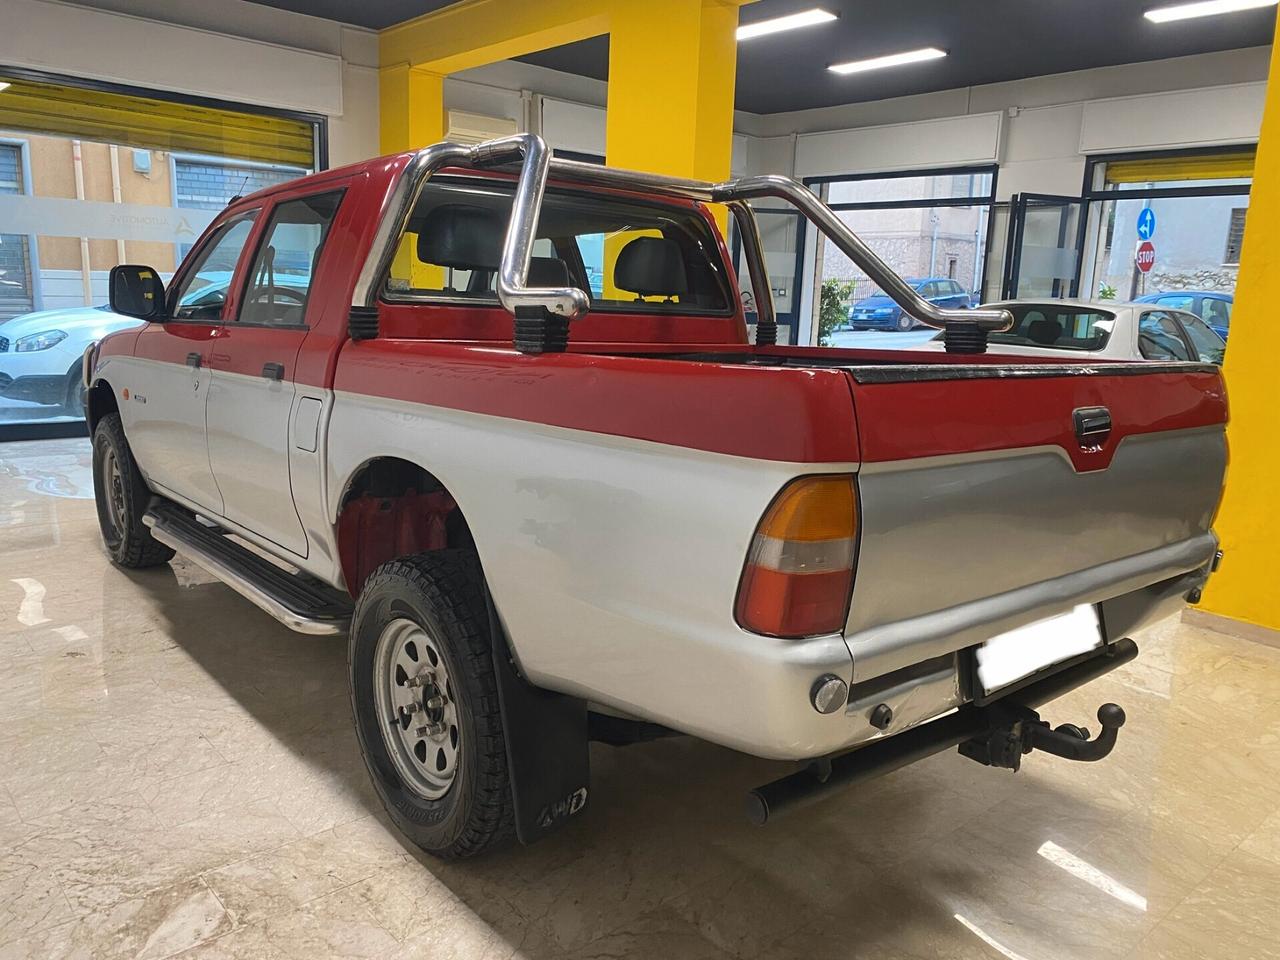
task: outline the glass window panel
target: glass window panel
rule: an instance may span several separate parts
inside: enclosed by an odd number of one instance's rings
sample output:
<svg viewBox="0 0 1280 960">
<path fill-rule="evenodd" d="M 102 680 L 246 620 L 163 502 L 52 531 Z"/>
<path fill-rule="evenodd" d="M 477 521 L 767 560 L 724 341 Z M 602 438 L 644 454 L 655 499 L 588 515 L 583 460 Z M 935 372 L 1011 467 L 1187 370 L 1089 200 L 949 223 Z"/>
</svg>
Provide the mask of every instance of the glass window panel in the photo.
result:
<svg viewBox="0 0 1280 960">
<path fill-rule="evenodd" d="M 823 185 L 827 202 L 833 205 L 937 200 L 942 199 L 990 199 L 993 175 L 989 172 L 964 172 L 932 175 L 832 181 Z"/>
<path fill-rule="evenodd" d="M 342 197 L 342 193 L 328 193 L 284 202 L 275 208 L 249 275 L 248 285 L 240 311 L 239 321 L 275 325 L 303 324 L 313 271 Z"/>
</svg>

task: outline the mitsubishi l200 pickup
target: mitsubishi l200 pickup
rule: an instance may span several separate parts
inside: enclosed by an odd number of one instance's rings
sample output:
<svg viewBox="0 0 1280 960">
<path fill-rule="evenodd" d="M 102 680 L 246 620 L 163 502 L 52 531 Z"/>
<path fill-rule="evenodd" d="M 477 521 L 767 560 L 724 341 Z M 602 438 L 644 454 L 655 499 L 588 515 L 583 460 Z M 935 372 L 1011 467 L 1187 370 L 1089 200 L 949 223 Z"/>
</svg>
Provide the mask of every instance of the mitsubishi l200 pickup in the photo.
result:
<svg viewBox="0 0 1280 960">
<path fill-rule="evenodd" d="M 1003 309 L 947 310 L 919 296 L 803 185 L 771 175 L 710 184 L 553 159 L 539 137 L 523 135 L 471 146 L 448 143 L 313 175 L 233 201 L 209 227 L 167 286 L 148 266 L 117 266 L 110 279 L 112 310 L 147 322 L 104 338 L 83 358 L 98 510 L 107 551 L 126 568 L 163 564 L 178 550 L 286 625 L 302 633 L 348 636 L 351 707 L 369 774 L 391 817 L 411 840 L 437 856 L 470 856 L 514 837 L 529 843 L 587 808 L 589 740 L 620 744 L 680 733 L 797 767 L 746 796 L 747 813 L 759 824 L 804 801 L 951 747 L 986 765 L 1014 769 L 1034 750 L 1087 762 L 1110 752 L 1125 714 L 1105 703 L 1097 731 L 1041 720 L 1036 708 L 1136 656 L 1132 632 L 1195 598 L 1219 558 L 1212 524 L 1225 475 L 1227 401 L 1218 367 L 1192 363 L 1072 362 L 986 353 L 987 336 L 1012 322 Z M 896 352 L 780 346 L 751 199 L 789 201 L 912 317 L 944 331 L 945 352 Z M 759 319 L 752 338 L 720 222 L 734 218 Z M 192 296 L 231 264 L 234 276 L 208 296 Z"/>
</svg>

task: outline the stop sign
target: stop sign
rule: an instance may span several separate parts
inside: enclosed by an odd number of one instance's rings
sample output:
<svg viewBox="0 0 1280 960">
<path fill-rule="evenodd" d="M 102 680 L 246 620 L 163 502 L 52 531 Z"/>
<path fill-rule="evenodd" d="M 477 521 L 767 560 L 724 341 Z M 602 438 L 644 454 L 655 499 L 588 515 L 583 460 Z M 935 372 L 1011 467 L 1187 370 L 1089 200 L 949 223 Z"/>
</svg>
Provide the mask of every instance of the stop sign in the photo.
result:
<svg viewBox="0 0 1280 960">
<path fill-rule="evenodd" d="M 1143 273 L 1149 273 L 1155 265 L 1156 255 L 1156 251 L 1154 245 L 1150 240 L 1140 242 L 1137 248 L 1135 259 L 1137 268 Z"/>
</svg>

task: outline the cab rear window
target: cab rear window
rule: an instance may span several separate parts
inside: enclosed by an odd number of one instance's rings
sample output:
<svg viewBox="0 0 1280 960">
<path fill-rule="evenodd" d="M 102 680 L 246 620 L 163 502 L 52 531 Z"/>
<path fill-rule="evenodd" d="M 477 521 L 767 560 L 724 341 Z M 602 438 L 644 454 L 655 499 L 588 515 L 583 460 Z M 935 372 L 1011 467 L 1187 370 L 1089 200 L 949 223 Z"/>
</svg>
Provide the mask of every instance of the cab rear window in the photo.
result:
<svg viewBox="0 0 1280 960">
<path fill-rule="evenodd" d="M 1087 351 L 1097 351 L 1106 347 L 1115 323 L 1115 314 L 1105 311 L 1059 305 L 1037 305 L 1015 304 L 1006 306 L 1014 316 L 1014 324 L 1008 332 L 990 334 L 988 343 Z"/>
<path fill-rule="evenodd" d="M 576 286 L 588 293 L 593 309 L 626 312 L 724 315 L 732 311 L 729 286 L 714 234 L 698 210 L 681 206 L 639 202 L 624 198 L 549 188 L 545 194 L 527 282 L 535 287 Z M 459 301 L 478 305 L 497 304 L 496 279 L 511 209 L 513 186 L 511 182 L 435 176 L 424 187 L 397 248 L 383 294 L 387 300 Z"/>
</svg>

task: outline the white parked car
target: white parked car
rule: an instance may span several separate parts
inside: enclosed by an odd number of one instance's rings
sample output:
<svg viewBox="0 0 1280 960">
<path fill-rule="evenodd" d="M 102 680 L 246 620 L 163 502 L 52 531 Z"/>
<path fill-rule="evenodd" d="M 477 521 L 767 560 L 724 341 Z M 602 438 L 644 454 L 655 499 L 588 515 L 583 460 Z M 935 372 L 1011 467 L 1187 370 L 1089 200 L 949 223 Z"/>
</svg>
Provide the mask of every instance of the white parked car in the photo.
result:
<svg viewBox="0 0 1280 960">
<path fill-rule="evenodd" d="M 0 324 L 0 398 L 63 407 L 67 414 L 78 417 L 83 414 L 81 393 L 82 357 L 86 347 L 111 333 L 141 326 L 142 321 L 115 313 L 104 305 L 38 311 L 13 318 Z M 231 272 L 213 271 L 204 277 L 207 282 L 188 292 L 182 299 L 183 308 L 206 307 L 220 313 L 232 277 Z M 279 286 L 296 286 L 301 282 L 292 275 L 281 273 L 274 279 Z"/>
<path fill-rule="evenodd" d="M 114 313 L 106 306 L 83 306 L 32 312 L 0 323 L 0 398 L 64 407 L 66 412 L 75 416 L 81 415 L 81 362 L 85 347 L 113 332 L 142 325 L 139 320 Z"/>
<path fill-rule="evenodd" d="M 989 352 L 1014 355 L 1054 356 L 1079 360 L 1085 353 L 1116 360 L 1195 361 L 1222 364 L 1226 343 L 1205 321 L 1194 314 L 1149 303 L 1119 303 L 1111 301 L 1025 300 L 986 305 L 1008 308 L 1016 320 L 1010 331 L 989 335 Z M 941 334 L 918 349 L 943 350 Z"/>
</svg>

